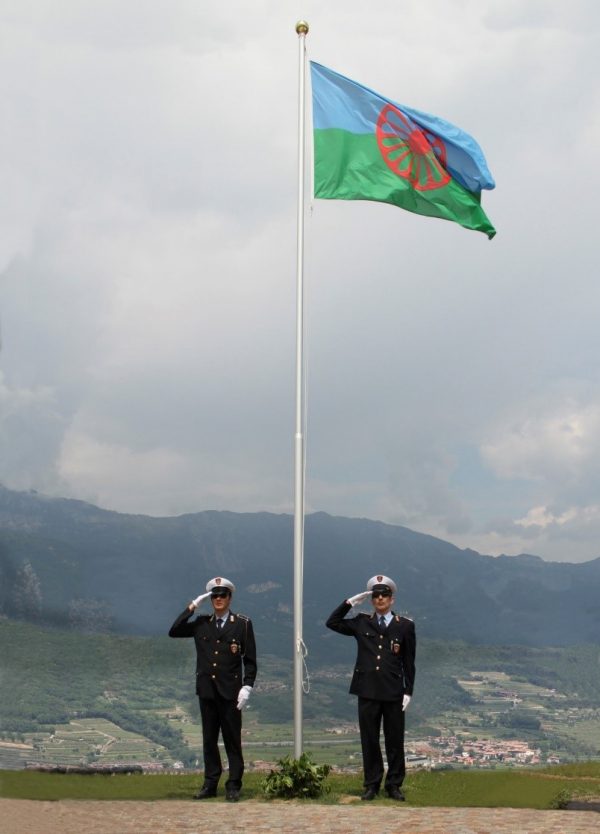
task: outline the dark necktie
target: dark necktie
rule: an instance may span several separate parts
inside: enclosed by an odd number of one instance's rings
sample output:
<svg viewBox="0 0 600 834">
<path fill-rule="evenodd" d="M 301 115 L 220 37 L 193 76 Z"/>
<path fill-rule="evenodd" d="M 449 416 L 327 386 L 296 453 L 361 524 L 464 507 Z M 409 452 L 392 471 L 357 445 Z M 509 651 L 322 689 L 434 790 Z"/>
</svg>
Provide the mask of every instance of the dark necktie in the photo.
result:
<svg viewBox="0 0 600 834">
<path fill-rule="evenodd" d="M 217 621 L 217 626 L 218 630 L 221 630 L 223 626 L 223 621 L 220 617 Z"/>
<path fill-rule="evenodd" d="M 385 627 L 385 618 L 382 614 L 379 619 L 379 627 L 382 629 L 386 628 Z"/>
</svg>

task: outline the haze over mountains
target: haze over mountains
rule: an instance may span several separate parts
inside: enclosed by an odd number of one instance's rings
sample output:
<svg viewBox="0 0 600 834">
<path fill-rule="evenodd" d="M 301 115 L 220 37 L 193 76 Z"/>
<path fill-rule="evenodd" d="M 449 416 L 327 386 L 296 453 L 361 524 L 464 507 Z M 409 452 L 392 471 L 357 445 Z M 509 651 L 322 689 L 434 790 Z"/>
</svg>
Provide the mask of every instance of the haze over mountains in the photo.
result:
<svg viewBox="0 0 600 834">
<path fill-rule="evenodd" d="M 165 634 L 172 620 L 190 599 L 203 591 L 207 579 L 220 573 L 233 580 L 238 588 L 234 608 L 253 617 L 263 652 L 290 654 L 292 629 L 292 516 L 263 513 L 245 514 L 207 511 L 167 519 L 107 511 L 81 501 L 51 498 L 33 492 L 16 492 L 0 487 L 0 613 L 5 616 L 89 631 L 109 630 L 132 634 Z M 363 589 L 369 576 L 381 572 L 394 577 L 399 587 L 395 609 L 415 618 L 420 636 L 485 644 L 568 645 L 600 641 L 600 559 L 578 564 L 546 562 L 536 556 L 489 557 L 404 528 L 362 519 L 337 518 L 319 512 L 306 518 L 304 585 L 304 631 L 313 655 L 327 656 L 330 635 L 323 624 L 330 611 L 344 598 Z"/>
</svg>

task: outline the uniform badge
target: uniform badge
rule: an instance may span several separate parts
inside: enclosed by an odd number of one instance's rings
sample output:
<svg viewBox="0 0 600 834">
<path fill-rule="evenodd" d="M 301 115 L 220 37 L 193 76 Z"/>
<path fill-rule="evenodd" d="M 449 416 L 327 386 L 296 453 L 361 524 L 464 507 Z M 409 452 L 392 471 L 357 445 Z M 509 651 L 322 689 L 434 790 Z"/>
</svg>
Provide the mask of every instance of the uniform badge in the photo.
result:
<svg viewBox="0 0 600 834">
<path fill-rule="evenodd" d="M 239 650 L 239 647 L 237 643 L 231 643 L 230 646 L 230 650 L 233 655 L 237 654 Z"/>
<path fill-rule="evenodd" d="M 392 652 L 397 656 L 400 652 L 401 647 L 400 643 L 395 641 L 391 641 L 391 646 Z"/>
</svg>

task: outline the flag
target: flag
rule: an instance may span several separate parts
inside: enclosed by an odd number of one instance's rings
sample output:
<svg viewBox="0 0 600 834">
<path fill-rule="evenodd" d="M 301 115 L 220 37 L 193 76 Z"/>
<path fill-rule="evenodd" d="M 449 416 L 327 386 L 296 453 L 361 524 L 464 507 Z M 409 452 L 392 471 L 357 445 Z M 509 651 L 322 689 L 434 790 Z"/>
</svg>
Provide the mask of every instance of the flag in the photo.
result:
<svg viewBox="0 0 600 834">
<path fill-rule="evenodd" d="M 471 136 L 445 120 L 383 98 L 373 91 L 311 60 L 314 145 L 314 197 L 328 199 L 367 200 L 390 203 L 415 213 L 454 221 L 466 228 L 485 232 L 491 240 L 496 232 L 480 205 L 481 189 L 493 189 L 495 185 L 480 147 Z"/>
</svg>

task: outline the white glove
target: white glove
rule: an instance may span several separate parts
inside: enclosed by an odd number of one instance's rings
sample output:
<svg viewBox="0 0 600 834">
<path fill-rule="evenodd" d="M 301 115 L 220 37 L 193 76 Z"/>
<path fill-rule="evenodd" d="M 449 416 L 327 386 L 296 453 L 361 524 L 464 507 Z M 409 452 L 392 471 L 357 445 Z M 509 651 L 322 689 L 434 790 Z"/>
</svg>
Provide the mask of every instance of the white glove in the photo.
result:
<svg viewBox="0 0 600 834">
<path fill-rule="evenodd" d="M 403 695 L 402 711 L 405 711 L 409 705 L 411 701 L 411 696 L 407 694 Z"/>
<path fill-rule="evenodd" d="M 347 603 L 354 607 L 358 605 L 371 596 L 372 591 L 365 591 L 358 594 L 347 599 Z"/>
<path fill-rule="evenodd" d="M 238 696 L 237 705 L 237 710 L 242 710 L 247 704 L 252 690 L 252 686 L 246 685 L 240 689 Z"/>
<path fill-rule="evenodd" d="M 194 608 L 198 607 L 203 601 L 211 596 L 211 592 L 206 593 L 202 594 L 193 600 L 191 604 L 195 607 Z"/>
</svg>

